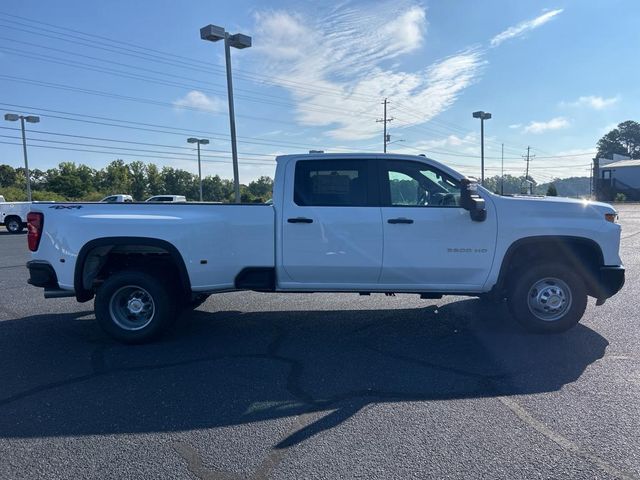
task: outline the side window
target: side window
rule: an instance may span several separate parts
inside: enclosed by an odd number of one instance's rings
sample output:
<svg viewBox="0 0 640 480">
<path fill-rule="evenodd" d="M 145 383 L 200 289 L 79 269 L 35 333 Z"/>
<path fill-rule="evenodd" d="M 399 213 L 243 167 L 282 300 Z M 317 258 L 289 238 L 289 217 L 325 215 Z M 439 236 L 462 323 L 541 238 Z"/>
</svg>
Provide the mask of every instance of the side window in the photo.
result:
<svg viewBox="0 0 640 480">
<path fill-rule="evenodd" d="M 460 206 L 460 198 L 461 188 L 459 183 L 442 172 L 425 164 L 408 161 L 386 162 L 386 179 L 388 183 L 388 204 L 392 206 L 456 207 Z"/>
<path fill-rule="evenodd" d="M 368 162 L 364 160 L 305 160 L 296 162 L 294 188 L 294 202 L 300 206 L 368 206 Z"/>
</svg>

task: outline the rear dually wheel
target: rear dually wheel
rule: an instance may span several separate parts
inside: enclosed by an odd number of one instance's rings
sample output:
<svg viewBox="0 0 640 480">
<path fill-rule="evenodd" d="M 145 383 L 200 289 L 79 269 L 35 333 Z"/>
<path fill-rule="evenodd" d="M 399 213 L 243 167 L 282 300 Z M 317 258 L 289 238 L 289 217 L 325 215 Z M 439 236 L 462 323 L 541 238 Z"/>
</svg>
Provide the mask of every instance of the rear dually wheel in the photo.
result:
<svg viewBox="0 0 640 480">
<path fill-rule="evenodd" d="M 176 313 L 175 302 L 171 302 L 171 293 L 166 287 L 167 283 L 156 277 L 141 271 L 128 270 L 115 273 L 106 279 L 97 291 L 94 304 L 96 317 L 101 328 L 112 337 L 122 342 L 129 343 L 142 343 L 150 340 L 161 334 L 175 319 Z"/>
</svg>

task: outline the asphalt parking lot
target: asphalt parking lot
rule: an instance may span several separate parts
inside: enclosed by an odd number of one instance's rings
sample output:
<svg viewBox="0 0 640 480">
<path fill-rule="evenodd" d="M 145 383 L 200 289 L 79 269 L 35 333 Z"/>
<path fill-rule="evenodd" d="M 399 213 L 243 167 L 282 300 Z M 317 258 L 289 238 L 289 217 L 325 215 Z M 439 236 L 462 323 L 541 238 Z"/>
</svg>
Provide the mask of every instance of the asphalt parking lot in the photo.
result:
<svg viewBox="0 0 640 480">
<path fill-rule="evenodd" d="M 619 207 L 623 228 L 622 257 L 627 269 L 627 282 L 622 292 L 599 308 L 591 298 L 582 324 L 564 334 L 549 336 L 528 335 L 506 321 L 504 309 L 459 296 L 427 301 L 403 294 L 395 297 L 321 294 L 278 295 L 241 292 L 214 296 L 195 312 L 183 317 L 168 337 L 154 344 L 130 347 L 114 343 L 97 328 L 90 303 L 78 304 L 72 299 L 44 300 L 40 289 L 26 285 L 26 236 L 0 233 L 0 478 L 198 478 L 203 479 L 404 478 L 640 478 L 640 206 Z"/>
</svg>

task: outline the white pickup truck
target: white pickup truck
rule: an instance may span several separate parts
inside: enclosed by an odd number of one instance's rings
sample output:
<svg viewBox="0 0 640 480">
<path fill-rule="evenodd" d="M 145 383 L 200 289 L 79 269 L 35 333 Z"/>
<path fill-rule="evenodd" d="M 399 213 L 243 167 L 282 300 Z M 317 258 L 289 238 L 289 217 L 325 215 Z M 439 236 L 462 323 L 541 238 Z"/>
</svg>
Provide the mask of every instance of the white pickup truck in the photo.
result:
<svg viewBox="0 0 640 480">
<path fill-rule="evenodd" d="M 303 292 L 414 293 L 430 299 L 450 295 L 478 296 L 508 302 L 512 316 L 529 329 L 540 332 L 561 332 L 576 324 L 583 315 L 589 295 L 600 304 L 621 289 L 625 271 L 619 256 L 620 231 L 616 211 L 608 204 L 558 198 L 514 198 L 495 195 L 444 165 L 422 156 L 379 154 L 309 154 L 278 157 L 272 204 L 261 204 L 147 203 L 113 204 L 78 203 L 34 204 L 29 215 L 30 284 L 44 288 L 45 297 L 75 296 L 80 303 L 94 298 L 97 322 L 112 336 L 124 342 L 144 342 L 166 329 L 181 308 L 195 307 L 211 294 L 239 290 L 271 292 Z"/>
<path fill-rule="evenodd" d="M 6 202 L 3 196 L 0 195 L 0 224 L 3 224 L 9 233 L 16 234 L 22 232 L 27 221 L 27 215 L 31 208 L 31 202 Z"/>
</svg>

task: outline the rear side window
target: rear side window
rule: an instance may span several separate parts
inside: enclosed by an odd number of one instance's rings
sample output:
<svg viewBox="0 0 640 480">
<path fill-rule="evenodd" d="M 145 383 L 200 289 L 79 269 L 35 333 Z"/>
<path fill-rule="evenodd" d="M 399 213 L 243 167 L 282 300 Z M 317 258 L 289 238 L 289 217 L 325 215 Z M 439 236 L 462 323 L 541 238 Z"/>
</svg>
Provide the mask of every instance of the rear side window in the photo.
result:
<svg viewBox="0 0 640 480">
<path fill-rule="evenodd" d="M 368 162 L 364 160 L 306 160 L 295 163 L 294 202 L 300 206 L 368 206 L 368 185 L 369 181 Z"/>
</svg>

